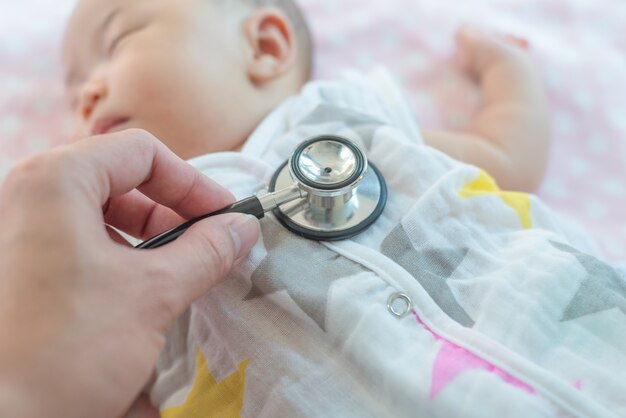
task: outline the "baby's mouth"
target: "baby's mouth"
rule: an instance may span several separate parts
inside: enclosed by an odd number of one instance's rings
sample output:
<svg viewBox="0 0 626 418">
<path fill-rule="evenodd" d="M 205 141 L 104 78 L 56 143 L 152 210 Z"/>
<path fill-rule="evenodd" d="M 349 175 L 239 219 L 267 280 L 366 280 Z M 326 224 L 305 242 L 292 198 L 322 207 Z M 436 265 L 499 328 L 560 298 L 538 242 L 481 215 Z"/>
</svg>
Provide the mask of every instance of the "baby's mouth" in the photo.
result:
<svg viewBox="0 0 626 418">
<path fill-rule="evenodd" d="M 123 124 L 129 121 L 129 118 L 126 117 L 122 118 L 105 118 L 96 120 L 92 126 L 91 131 L 91 135 L 98 135 L 105 134 L 111 132 L 117 128 L 118 126 Z"/>
</svg>

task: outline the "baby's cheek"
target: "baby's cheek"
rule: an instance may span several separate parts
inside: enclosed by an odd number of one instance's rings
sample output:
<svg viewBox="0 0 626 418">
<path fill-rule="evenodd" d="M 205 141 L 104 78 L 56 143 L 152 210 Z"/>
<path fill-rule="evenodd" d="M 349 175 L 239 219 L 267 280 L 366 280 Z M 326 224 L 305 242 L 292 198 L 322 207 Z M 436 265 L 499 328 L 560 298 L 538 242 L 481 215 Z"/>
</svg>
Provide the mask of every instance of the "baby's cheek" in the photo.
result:
<svg viewBox="0 0 626 418">
<path fill-rule="evenodd" d="M 111 76 L 113 83 L 117 86 L 116 96 L 126 105 L 130 107 L 129 111 L 140 111 L 145 108 L 150 108 L 155 101 L 159 101 L 165 98 L 162 89 L 163 82 L 166 78 L 162 68 L 162 64 L 149 55 L 143 54 L 132 54 L 129 52 L 122 57 L 119 57 L 115 63 Z"/>
<path fill-rule="evenodd" d="M 146 69 L 146 71 L 141 71 L 141 67 L 128 72 L 122 81 L 122 94 L 126 102 L 132 106 L 131 111 L 140 111 L 148 109 L 160 102 L 167 99 L 162 83 L 159 79 L 158 69 Z"/>
</svg>

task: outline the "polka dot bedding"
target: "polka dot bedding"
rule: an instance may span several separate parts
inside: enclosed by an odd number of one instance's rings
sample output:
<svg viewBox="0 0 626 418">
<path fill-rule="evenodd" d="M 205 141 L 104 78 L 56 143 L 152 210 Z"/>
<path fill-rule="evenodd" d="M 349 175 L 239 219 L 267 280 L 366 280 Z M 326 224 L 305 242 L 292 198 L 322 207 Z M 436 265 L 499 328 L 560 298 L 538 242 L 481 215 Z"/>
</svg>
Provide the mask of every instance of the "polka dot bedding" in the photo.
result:
<svg viewBox="0 0 626 418">
<path fill-rule="evenodd" d="M 516 35 L 529 41 L 531 53 L 542 75 L 550 99 L 554 141 L 548 174 L 538 194 L 548 205 L 592 236 L 605 258 L 615 261 L 626 260 L 626 73 L 626 40 L 622 30 L 626 15 L 626 2 L 611 0 L 525 0 L 485 0 L 480 2 L 391 0 L 300 0 L 315 35 L 316 53 L 315 78 L 333 77 L 345 68 L 367 69 L 382 64 L 390 70 L 404 88 L 420 125 L 425 128 L 463 129 L 480 103 L 479 90 L 454 63 L 454 34 L 458 27 L 465 24 L 500 33 Z M 0 178 L 17 160 L 35 152 L 51 148 L 70 136 L 70 122 L 63 96 L 59 46 L 64 23 L 75 0 L 25 0 L 0 3 Z"/>
</svg>

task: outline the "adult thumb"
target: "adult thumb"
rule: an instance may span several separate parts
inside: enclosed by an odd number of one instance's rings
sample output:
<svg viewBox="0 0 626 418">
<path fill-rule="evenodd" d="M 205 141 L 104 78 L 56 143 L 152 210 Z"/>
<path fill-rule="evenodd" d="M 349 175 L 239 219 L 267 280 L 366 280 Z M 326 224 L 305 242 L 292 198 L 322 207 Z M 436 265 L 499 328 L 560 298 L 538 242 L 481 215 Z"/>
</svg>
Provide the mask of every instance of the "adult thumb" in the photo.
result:
<svg viewBox="0 0 626 418">
<path fill-rule="evenodd" d="M 151 267 L 146 272 L 157 273 L 155 277 L 146 277 L 144 283 L 149 287 L 148 292 L 155 296 L 156 309 L 166 308 L 172 320 L 181 314 L 198 298 L 216 284 L 222 281 L 236 264 L 246 257 L 260 236 L 259 222 L 254 216 L 242 214 L 226 214 L 205 219 L 195 224 L 176 240 L 160 248 L 140 251 L 145 252 L 142 256 L 150 259 L 142 261 Z"/>
</svg>

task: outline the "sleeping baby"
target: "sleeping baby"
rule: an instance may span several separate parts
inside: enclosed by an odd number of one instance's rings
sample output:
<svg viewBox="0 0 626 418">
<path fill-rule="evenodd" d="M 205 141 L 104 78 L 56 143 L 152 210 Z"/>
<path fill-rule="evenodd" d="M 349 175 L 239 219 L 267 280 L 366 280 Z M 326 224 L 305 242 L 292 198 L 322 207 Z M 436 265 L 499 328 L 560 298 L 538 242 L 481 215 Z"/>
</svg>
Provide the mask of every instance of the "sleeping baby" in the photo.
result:
<svg viewBox="0 0 626 418">
<path fill-rule="evenodd" d="M 79 0 L 66 32 L 64 47 L 68 93 L 76 116 L 77 138 L 131 128 L 147 129 L 180 156 L 241 198 L 265 190 L 274 172 L 304 140 L 320 135 L 339 135 L 357 144 L 388 181 L 388 203 L 380 218 L 364 232 L 351 239 L 329 243 L 306 240 L 288 231 L 270 214 L 261 221 L 262 239 L 226 280 L 199 299 L 173 326 L 146 393 L 163 417 L 247 416 L 252 417 L 391 417 L 414 416 L 444 417 L 625 416 L 626 366 L 626 283 L 613 268 L 576 248 L 560 220 L 535 197 L 522 192 L 535 190 L 545 171 L 549 141 L 547 106 L 541 84 L 521 40 L 464 29 L 456 37 L 463 68 L 480 83 L 484 103 L 464 132 L 420 130 L 402 93 L 384 68 L 377 68 L 366 74 L 347 72 L 338 80 L 310 81 L 313 46 L 304 16 L 290 0 Z"/>
</svg>

